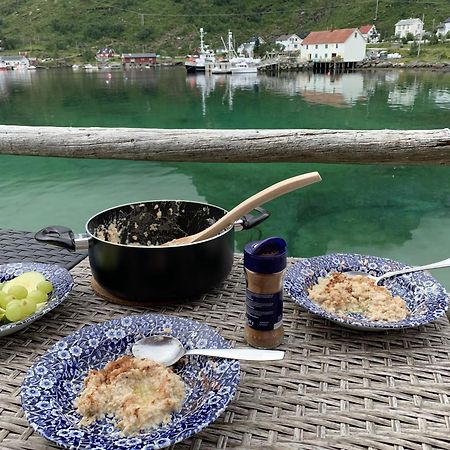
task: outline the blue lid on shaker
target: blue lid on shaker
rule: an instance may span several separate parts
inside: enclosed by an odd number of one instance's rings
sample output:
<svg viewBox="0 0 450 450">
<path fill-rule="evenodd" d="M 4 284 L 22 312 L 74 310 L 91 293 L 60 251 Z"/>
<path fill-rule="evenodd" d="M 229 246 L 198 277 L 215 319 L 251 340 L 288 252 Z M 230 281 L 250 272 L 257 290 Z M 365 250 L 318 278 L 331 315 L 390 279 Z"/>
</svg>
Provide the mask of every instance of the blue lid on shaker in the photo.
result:
<svg viewBox="0 0 450 450">
<path fill-rule="evenodd" d="M 259 273 L 274 273 L 281 272 L 286 267 L 287 257 L 287 245 L 283 238 L 277 237 L 271 237 L 266 239 L 258 241 L 254 241 L 247 244 L 244 249 L 244 267 L 252 271 Z"/>
</svg>

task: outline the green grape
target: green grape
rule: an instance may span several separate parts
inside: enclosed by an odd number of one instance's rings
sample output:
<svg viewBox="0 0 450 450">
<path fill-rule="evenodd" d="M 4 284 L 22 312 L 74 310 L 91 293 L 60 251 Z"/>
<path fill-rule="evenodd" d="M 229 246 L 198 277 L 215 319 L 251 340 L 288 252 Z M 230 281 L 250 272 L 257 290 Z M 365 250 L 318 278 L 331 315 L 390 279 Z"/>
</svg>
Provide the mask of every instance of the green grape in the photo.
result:
<svg viewBox="0 0 450 450">
<path fill-rule="evenodd" d="M 44 292 L 45 294 L 49 294 L 53 290 L 53 286 L 51 282 L 46 280 L 38 283 L 36 287 L 37 289 L 38 290 Z"/>
<path fill-rule="evenodd" d="M 27 289 L 25 287 L 17 285 L 13 285 L 8 289 L 8 293 L 17 299 L 23 299 L 27 297 L 28 293 Z"/>
<path fill-rule="evenodd" d="M 4 283 L 2 282 L 0 282 L 0 292 L 2 290 Z"/>
<path fill-rule="evenodd" d="M 30 291 L 27 298 L 32 299 L 34 300 L 36 304 L 39 303 L 46 302 L 48 298 L 47 294 L 39 290 Z"/>
<path fill-rule="evenodd" d="M 5 309 L 5 315 L 8 320 L 14 322 L 18 321 L 22 319 L 26 316 L 23 310 L 23 307 L 20 300 L 11 300 L 8 304 Z"/>
<path fill-rule="evenodd" d="M 28 298 L 21 300 L 22 310 L 25 315 L 25 317 L 27 317 L 35 313 L 36 309 L 36 301 L 31 298 Z"/>
<path fill-rule="evenodd" d="M 5 309 L 7 304 L 12 300 L 13 300 L 13 296 L 9 295 L 2 291 L 0 291 L 0 308 Z"/>
<path fill-rule="evenodd" d="M 1 308 L 0 309 L 0 322 L 2 321 L 5 316 L 5 310 Z"/>
</svg>

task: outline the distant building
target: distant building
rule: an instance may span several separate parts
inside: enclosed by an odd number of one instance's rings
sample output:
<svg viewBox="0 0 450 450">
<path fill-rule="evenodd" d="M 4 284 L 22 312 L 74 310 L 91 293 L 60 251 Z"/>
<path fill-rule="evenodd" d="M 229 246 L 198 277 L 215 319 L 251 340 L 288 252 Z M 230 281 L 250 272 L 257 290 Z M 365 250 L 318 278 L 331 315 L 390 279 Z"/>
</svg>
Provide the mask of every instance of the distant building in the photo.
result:
<svg viewBox="0 0 450 450">
<path fill-rule="evenodd" d="M 359 30 L 363 36 L 367 43 L 376 43 L 380 41 L 380 34 L 376 29 L 375 25 L 373 25 L 368 24 L 360 27 Z"/>
<path fill-rule="evenodd" d="M 308 34 L 302 43 L 302 59 L 310 60 L 318 62 L 323 62 L 337 60 L 344 62 L 356 62 L 364 60 L 366 55 L 366 42 L 360 31 L 356 28 L 350 29 L 340 29 L 328 31 L 315 31 Z"/>
<path fill-rule="evenodd" d="M 450 32 L 450 17 L 443 22 L 438 25 L 436 33 L 438 35 L 446 36 L 446 34 Z"/>
<path fill-rule="evenodd" d="M 114 49 L 106 47 L 102 49 L 101 49 L 96 53 L 96 57 L 97 61 L 102 62 L 106 62 L 110 59 L 115 56 L 115 52 Z"/>
<path fill-rule="evenodd" d="M 8 69 L 27 69 L 31 65 L 29 59 L 22 55 L 18 55 L 20 56 L 2 56 L 2 59 Z"/>
<path fill-rule="evenodd" d="M 291 34 L 287 35 L 283 35 L 279 36 L 274 39 L 275 43 L 280 45 L 283 46 L 284 51 L 287 52 L 300 52 L 301 48 L 301 45 L 303 40 L 296 34 Z"/>
<path fill-rule="evenodd" d="M 422 37 L 424 31 L 423 27 L 423 23 L 421 19 L 417 18 L 411 18 L 407 19 L 403 19 L 399 21 L 395 24 L 395 35 L 401 38 L 405 38 L 408 33 L 410 33 L 416 38 Z"/>
<path fill-rule="evenodd" d="M 264 39 L 262 37 L 256 36 L 257 37 L 252 37 L 245 42 L 239 45 L 237 49 L 237 53 L 241 55 L 245 55 L 251 58 L 255 57 L 254 56 L 254 51 L 255 47 L 257 44 L 261 45 L 266 43 Z"/>
<path fill-rule="evenodd" d="M 122 62 L 126 68 L 143 68 L 148 67 L 152 65 L 156 65 L 157 59 L 157 55 L 154 53 L 126 53 L 121 55 Z"/>
</svg>

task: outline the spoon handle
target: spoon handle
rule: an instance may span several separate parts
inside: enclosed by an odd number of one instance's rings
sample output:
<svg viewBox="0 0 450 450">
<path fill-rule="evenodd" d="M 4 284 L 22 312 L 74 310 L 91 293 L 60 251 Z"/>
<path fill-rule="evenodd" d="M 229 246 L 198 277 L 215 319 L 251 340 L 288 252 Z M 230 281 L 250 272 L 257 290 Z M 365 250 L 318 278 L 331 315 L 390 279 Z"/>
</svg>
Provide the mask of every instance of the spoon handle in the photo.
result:
<svg viewBox="0 0 450 450">
<path fill-rule="evenodd" d="M 450 258 L 444 260 L 426 265 L 413 267 L 396 271 L 388 272 L 378 277 L 378 281 L 379 280 L 390 277 L 396 275 L 409 273 L 423 270 L 450 267 Z"/>
<path fill-rule="evenodd" d="M 267 350 L 248 348 L 228 348 L 224 349 L 195 349 L 186 351 L 185 355 L 196 355 L 215 356 L 225 358 L 258 361 L 280 360 L 284 358 L 284 351 L 274 350 Z"/>
</svg>

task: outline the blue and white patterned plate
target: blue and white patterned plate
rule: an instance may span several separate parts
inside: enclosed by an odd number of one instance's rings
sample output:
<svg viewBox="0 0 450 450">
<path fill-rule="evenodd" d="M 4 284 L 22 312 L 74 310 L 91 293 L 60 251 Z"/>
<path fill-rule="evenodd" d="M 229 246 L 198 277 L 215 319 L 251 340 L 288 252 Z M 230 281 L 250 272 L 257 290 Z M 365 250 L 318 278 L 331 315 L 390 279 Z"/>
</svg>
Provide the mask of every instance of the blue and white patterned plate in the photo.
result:
<svg viewBox="0 0 450 450">
<path fill-rule="evenodd" d="M 104 367 L 106 363 L 125 354 L 131 354 L 131 347 L 134 342 L 145 336 L 162 334 L 176 336 L 187 349 L 198 348 L 230 348 L 229 343 L 208 326 L 188 319 L 161 315 L 149 314 L 124 318 L 86 327 L 56 343 L 26 374 L 21 390 L 22 404 L 26 416 L 32 427 L 48 439 L 64 447 L 97 450 L 126 450 L 137 449 L 150 450 L 163 448 L 183 440 L 196 433 L 218 418 L 233 398 L 240 379 L 240 364 L 237 360 L 191 356 L 185 359 L 186 363 L 176 366 L 175 370 L 182 378 L 187 388 L 185 401 L 180 412 L 174 414 L 169 423 L 146 433 L 125 437 L 115 426 L 112 419 L 99 420 L 87 427 L 78 426 L 80 418 L 72 404 L 82 389 L 84 379 L 90 370 Z"/>
<path fill-rule="evenodd" d="M 308 289 L 318 282 L 318 277 L 325 277 L 331 272 L 361 271 L 376 276 L 394 270 L 411 267 L 400 262 L 373 256 L 354 254 L 330 254 L 305 259 L 296 263 L 287 270 L 285 281 L 285 290 L 299 305 L 314 314 L 351 328 L 373 330 L 411 328 L 426 324 L 435 320 L 444 315 L 448 307 L 448 295 L 442 285 L 427 273 L 417 272 L 401 275 L 384 280 L 383 284 L 394 296 L 398 295 L 404 299 L 410 312 L 409 316 L 403 320 L 395 322 L 388 322 L 372 321 L 357 313 L 350 313 L 343 318 L 323 309 L 308 296 Z"/>
<path fill-rule="evenodd" d="M 34 314 L 20 321 L 0 325 L 0 337 L 19 331 L 43 316 L 64 301 L 71 290 L 73 286 L 73 279 L 69 272 L 63 267 L 56 265 L 28 262 L 22 263 L 13 263 L 0 265 L 0 282 L 7 281 L 25 272 L 32 271 L 36 271 L 42 273 L 46 279 L 52 282 L 54 288 L 51 297 L 43 308 Z"/>
</svg>

